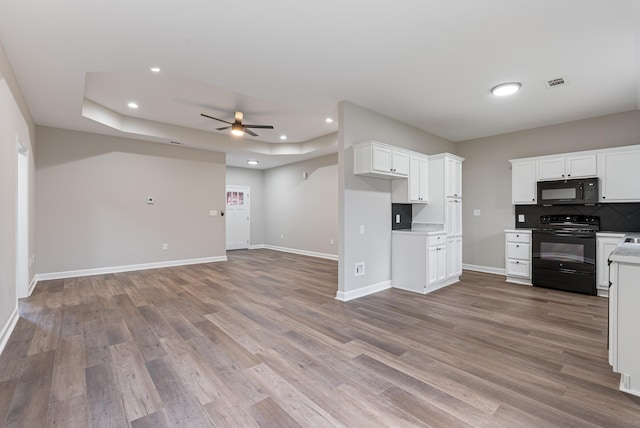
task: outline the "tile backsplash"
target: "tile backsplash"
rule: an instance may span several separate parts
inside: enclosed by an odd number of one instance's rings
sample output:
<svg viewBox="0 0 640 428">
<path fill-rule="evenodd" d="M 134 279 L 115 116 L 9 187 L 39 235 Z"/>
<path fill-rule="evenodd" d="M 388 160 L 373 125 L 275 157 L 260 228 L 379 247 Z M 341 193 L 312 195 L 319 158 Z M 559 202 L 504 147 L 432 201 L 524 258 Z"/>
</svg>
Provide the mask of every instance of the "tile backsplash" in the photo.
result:
<svg viewBox="0 0 640 428">
<path fill-rule="evenodd" d="M 597 204 L 592 206 L 578 205 L 561 205 L 549 206 L 527 205 L 516 205 L 514 222 L 516 228 L 536 228 L 540 227 L 539 220 L 541 215 L 560 214 L 572 214 L 595 215 L 600 217 L 600 230 L 605 231 L 630 232 L 640 232 L 640 203 L 611 203 L 609 204 Z M 520 215 L 524 216 L 524 222 L 517 222 Z"/>
</svg>

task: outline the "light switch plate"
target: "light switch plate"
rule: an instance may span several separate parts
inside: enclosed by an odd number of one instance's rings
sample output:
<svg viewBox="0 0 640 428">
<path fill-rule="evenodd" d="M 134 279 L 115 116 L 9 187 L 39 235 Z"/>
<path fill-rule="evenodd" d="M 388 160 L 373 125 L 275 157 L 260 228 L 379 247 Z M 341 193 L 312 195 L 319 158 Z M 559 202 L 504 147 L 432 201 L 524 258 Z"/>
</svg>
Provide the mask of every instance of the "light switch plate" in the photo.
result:
<svg viewBox="0 0 640 428">
<path fill-rule="evenodd" d="M 481 216 L 481 210 L 479 209 L 474 209 L 473 214 L 475 216 Z"/>
</svg>

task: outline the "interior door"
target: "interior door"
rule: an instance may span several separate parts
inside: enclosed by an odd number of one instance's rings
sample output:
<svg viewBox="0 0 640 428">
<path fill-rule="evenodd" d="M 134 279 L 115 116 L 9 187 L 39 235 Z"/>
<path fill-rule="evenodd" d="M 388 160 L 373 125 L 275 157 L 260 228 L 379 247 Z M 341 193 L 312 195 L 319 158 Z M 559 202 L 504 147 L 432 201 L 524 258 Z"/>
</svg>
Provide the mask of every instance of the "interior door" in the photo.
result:
<svg viewBox="0 0 640 428">
<path fill-rule="evenodd" d="M 249 187 L 235 186 L 226 186 L 226 250 L 244 249 L 249 248 L 250 238 L 250 198 Z"/>
</svg>

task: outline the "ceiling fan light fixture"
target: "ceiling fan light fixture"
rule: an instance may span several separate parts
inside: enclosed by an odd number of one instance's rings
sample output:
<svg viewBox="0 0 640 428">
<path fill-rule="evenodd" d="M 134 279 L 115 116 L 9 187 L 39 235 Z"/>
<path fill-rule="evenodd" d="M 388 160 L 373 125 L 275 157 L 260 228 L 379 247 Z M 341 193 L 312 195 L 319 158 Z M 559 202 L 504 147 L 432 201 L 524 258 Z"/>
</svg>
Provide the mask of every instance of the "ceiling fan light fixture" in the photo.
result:
<svg viewBox="0 0 640 428">
<path fill-rule="evenodd" d="M 236 136 L 240 136 L 244 135 L 244 131 L 243 126 L 239 123 L 234 123 L 231 128 L 231 134 Z"/>
<path fill-rule="evenodd" d="M 522 85 L 520 82 L 506 82 L 508 83 L 503 83 L 495 86 L 491 89 L 491 93 L 495 96 L 501 97 L 511 95 L 515 93 L 521 89 Z"/>
</svg>

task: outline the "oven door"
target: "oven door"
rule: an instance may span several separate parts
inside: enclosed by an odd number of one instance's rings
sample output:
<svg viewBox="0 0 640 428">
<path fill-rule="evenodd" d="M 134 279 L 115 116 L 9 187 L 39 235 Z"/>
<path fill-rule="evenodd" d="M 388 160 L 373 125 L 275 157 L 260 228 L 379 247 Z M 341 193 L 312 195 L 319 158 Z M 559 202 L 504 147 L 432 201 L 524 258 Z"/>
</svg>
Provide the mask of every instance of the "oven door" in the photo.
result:
<svg viewBox="0 0 640 428">
<path fill-rule="evenodd" d="M 596 236 L 593 232 L 538 231 L 532 231 L 532 283 L 536 286 L 551 288 L 594 295 L 596 291 L 595 261 L 596 257 Z"/>
</svg>

